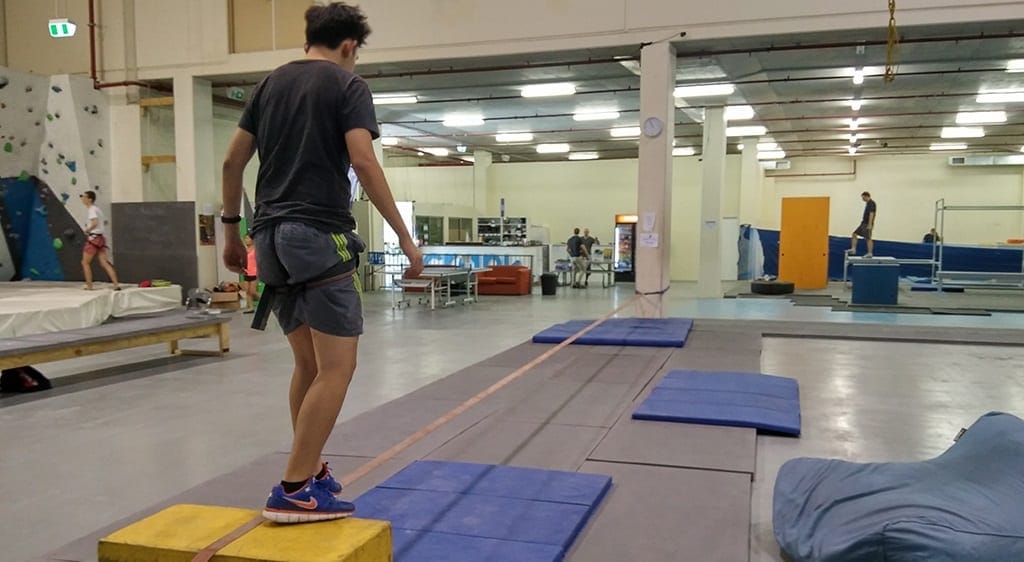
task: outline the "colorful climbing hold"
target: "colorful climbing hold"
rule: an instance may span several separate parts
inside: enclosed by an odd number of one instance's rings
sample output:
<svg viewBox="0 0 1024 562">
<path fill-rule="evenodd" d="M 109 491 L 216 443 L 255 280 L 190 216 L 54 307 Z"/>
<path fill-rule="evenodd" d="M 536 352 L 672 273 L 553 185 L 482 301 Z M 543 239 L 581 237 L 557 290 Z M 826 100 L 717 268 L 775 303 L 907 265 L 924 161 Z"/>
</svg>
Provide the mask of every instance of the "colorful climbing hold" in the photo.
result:
<svg viewBox="0 0 1024 562">
<path fill-rule="evenodd" d="M 93 115 L 97 115 L 99 113 L 98 108 L 96 105 L 92 105 L 90 109 L 90 113 Z"/>
<path fill-rule="evenodd" d="M 63 249 L 64 245 L 62 240 L 59 238 L 54 238 L 53 241 L 53 245 L 54 249 L 59 250 Z"/>
<path fill-rule="evenodd" d="M 13 144 L 9 142 L 6 142 L 3 148 L 5 152 L 9 153 L 13 152 Z"/>
<path fill-rule="evenodd" d="M 77 185 L 77 178 L 73 177 L 72 176 L 71 183 L 73 185 Z"/>
<path fill-rule="evenodd" d="M 53 85 L 51 88 L 53 92 L 57 93 L 61 93 L 63 91 L 61 87 L 56 85 Z"/>
<path fill-rule="evenodd" d="M 0 109 L 6 109 L 6 104 L 4 103 L 0 103 Z"/>
<path fill-rule="evenodd" d="M 54 117 L 53 114 L 47 114 L 47 120 L 52 121 L 53 121 Z"/>
<path fill-rule="evenodd" d="M 95 156 L 95 150 L 93 149 L 92 148 L 89 152 L 90 155 Z"/>
<path fill-rule="evenodd" d="M 32 93 L 33 89 L 31 85 L 27 86 L 26 85 L 25 91 L 30 93 L 31 91 Z"/>
<path fill-rule="evenodd" d="M 37 276 L 39 275 L 39 271 L 38 270 L 34 268 L 30 268 L 30 273 Z"/>
<path fill-rule="evenodd" d="M 9 83 L 9 79 L 5 76 L 0 76 L 0 89 L 2 89 L 6 87 Z"/>
<path fill-rule="evenodd" d="M 48 215 L 48 212 L 45 206 L 41 206 L 39 207 L 34 209 L 36 213 L 44 217 Z"/>
<path fill-rule="evenodd" d="M 102 148 L 104 146 L 102 137 L 101 139 L 98 139 L 97 143 L 99 147 L 101 147 Z"/>
<path fill-rule="evenodd" d="M 30 178 L 30 174 L 26 171 L 22 170 L 18 178 L 19 181 L 28 181 Z"/>
<path fill-rule="evenodd" d="M 54 114 L 57 119 L 60 119 L 61 117 L 61 116 L 59 112 Z"/>
<path fill-rule="evenodd" d="M 76 170 L 77 166 L 75 161 L 70 161 L 70 160 L 65 163 L 65 164 L 70 171 L 72 172 L 76 172 Z"/>
<path fill-rule="evenodd" d="M 64 192 L 61 193 L 61 198 L 65 203 L 70 199 L 70 195 L 68 193 Z"/>
</svg>

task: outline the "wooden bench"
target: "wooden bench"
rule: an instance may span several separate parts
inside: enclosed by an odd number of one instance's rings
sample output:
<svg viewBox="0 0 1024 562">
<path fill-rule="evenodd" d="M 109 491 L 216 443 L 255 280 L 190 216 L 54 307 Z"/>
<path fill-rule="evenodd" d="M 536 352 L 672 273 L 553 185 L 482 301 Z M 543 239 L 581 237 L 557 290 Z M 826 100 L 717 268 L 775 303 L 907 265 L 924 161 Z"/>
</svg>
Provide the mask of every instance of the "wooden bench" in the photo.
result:
<svg viewBox="0 0 1024 562">
<path fill-rule="evenodd" d="M 114 320 L 99 326 L 75 330 L 0 339 L 0 369 L 5 369 L 63 360 L 126 349 L 163 343 L 168 343 L 171 354 L 220 356 L 229 351 L 229 322 L 233 316 L 227 314 L 194 318 L 188 318 L 180 311 L 164 315 L 140 318 Z M 179 340 L 218 337 L 218 351 L 187 350 L 179 347 Z"/>
</svg>

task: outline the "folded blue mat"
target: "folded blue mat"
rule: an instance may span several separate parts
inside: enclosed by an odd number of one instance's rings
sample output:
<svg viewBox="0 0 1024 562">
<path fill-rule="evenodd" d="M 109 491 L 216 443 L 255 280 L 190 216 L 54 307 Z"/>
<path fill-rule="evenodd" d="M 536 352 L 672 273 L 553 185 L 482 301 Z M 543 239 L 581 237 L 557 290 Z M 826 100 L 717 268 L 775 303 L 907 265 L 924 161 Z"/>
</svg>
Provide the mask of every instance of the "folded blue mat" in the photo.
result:
<svg viewBox="0 0 1024 562">
<path fill-rule="evenodd" d="M 525 468 L 435 461 L 417 461 L 356 500 L 360 517 L 389 520 L 394 528 L 395 561 L 400 562 L 483 560 L 499 562 L 556 562 L 562 559 L 611 486 L 611 478 L 606 476 Z"/>
<path fill-rule="evenodd" d="M 604 322 L 574 342 L 581 345 L 611 345 L 653 347 L 683 347 L 693 324 L 693 320 L 681 318 L 662 318 L 658 319 L 638 318 L 613 318 Z M 575 320 L 555 325 L 533 336 L 533 343 L 547 343 L 556 344 L 562 342 L 594 322 L 593 320 Z"/>
<path fill-rule="evenodd" d="M 938 561 L 1004 562 L 1024 560 L 1024 477 L 1020 471 L 1024 463 L 1024 421 L 1010 414 L 990 413 L 980 418 L 952 447 L 937 458 L 920 462 L 880 463 L 855 463 L 836 460 L 805 458 L 791 460 L 781 467 L 775 485 L 773 511 L 774 534 L 781 548 L 795 562 L 828 562 L 863 561 L 896 562 Z"/>
<path fill-rule="evenodd" d="M 742 427 L 749 427 L 778 434 L 799 436 L 801 425 L 798 382 L 794 379 L 760 374 L 677 370 L 668 373 L 633 413 L 632 419 Z"/>
</svg>

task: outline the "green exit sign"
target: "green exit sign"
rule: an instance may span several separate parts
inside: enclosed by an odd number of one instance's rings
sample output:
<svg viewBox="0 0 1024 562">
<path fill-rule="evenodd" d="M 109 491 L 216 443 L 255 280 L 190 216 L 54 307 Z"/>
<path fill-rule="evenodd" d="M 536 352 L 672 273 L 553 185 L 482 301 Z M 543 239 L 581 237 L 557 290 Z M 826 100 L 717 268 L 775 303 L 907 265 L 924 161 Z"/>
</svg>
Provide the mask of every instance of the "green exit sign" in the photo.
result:
<svg viewBox="0 0 1024 562">
<path fill-rule="evenodd" d="M 58 38 L 74 37 L 77 27 L 73 22 L 67 19 L 54 19 L 49 21 L 49 32 L 51 37 Z"/>
</svg>

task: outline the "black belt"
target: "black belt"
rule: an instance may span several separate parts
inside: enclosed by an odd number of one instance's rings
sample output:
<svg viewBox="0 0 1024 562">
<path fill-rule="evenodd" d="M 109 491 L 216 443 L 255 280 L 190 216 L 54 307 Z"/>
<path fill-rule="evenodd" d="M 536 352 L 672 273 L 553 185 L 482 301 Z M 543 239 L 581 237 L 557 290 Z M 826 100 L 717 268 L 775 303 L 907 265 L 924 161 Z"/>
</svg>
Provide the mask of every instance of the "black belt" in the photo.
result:
<svg viewBox="0 0 1024 562">
<path fill-rule="evenodd" d="M 339 282 L 350 277 L 355 274 L 359 262 L 358 255 L 356 258 L 336 264 L 318 276 L 303 283 L 278 287 L 266 285 L 256 308 L 251 328 L 264 331 L 270 314 L 273 309 L 274 300 L 278 295 L 293 294 L 308 289 L 313 289 Z"/>
</svg>

